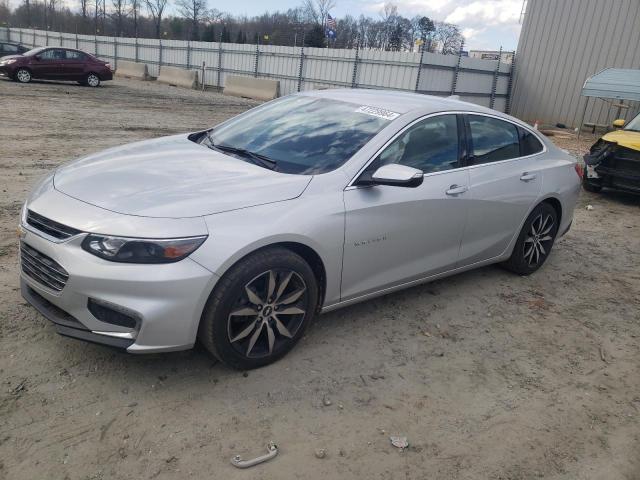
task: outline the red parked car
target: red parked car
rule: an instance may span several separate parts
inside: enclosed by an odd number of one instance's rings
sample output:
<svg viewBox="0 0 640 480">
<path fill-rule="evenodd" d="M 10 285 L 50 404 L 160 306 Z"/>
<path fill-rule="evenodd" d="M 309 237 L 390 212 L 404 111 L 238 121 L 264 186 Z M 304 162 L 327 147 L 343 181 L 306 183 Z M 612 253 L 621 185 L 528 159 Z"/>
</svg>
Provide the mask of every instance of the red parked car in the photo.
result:
<svg viewBox="0 0 640 480">
<path fill-rule="evenodd" d="M 62 80 L 76 81 L 81 84 L 93 87 L 98 87 L 102 81 L 111 80 L 113 75 L 109 63 L 100 60 L 90 54 L 73 49 L 54 47 L 40 47 L 28 51 L 20 55 L 11 55 L 0 58 L 0 75 L 6 76 L 13 80 L 23 83 L 28 83 L 33 79 Z"/>
</svg>

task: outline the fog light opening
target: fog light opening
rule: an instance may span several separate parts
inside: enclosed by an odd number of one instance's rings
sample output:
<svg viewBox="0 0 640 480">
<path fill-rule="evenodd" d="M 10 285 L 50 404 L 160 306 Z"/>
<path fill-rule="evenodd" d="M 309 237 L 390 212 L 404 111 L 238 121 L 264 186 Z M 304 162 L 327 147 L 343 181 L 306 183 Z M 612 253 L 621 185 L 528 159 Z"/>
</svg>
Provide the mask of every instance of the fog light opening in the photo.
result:
<svg viewBox="0 0 640 480">
<path fill-rule="evenodd" d="M 139 330 L 141 321 L 139 315 L 135 312 L 129 310 L 120 306 L 99 300 L 88 298 L 87 308 L 95 318 L 103 322 L 118 326 L 135 330 Z"/>
</svg>

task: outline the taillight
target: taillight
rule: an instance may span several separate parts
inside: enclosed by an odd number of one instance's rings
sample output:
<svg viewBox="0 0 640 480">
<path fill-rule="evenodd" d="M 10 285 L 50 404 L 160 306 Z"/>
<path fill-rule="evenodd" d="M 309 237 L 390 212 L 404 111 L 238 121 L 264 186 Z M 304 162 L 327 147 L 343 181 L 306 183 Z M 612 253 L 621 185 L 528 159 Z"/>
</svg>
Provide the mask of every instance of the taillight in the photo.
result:
<svg viewBox="0 0 640 480">
<path fill-rule="evenodd" d="M 582 179 L 584 175 L 584 168 L 582 163 L 581 162 L 577 162 L 574 164 L 574 168 L 579 178 Z"/>
</svg>

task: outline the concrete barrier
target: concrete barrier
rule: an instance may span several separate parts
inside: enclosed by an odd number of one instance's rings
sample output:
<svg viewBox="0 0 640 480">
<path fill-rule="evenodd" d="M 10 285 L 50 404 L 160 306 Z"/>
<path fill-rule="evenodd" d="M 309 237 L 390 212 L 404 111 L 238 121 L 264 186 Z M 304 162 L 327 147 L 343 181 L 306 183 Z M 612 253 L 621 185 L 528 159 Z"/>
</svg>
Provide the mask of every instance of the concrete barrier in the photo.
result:
<svg viewBox="0 0 640 480">
<path fill-rule="evenodd" d="M 142 63 L 130 62 L 132 61 L 119 60 L 117 63 L 116 76 L 128 78 L 133 78 L 142 80 L 146 80 L 149 78 L 147 65 Z"/>
<path fill-rule="evenodd" d="M 273 100 L 279 96 L 280 85 L 278 80 L 273 80 L 239 76 L 227 75 L 223 92 L 224 95 L 234 96 L 259 100 Z"/>
<path fill-rule="evenodd" d="M 162 66 L 160 69 L 160 73 L 157 79 L 158 82 L 176 86 L 194 89 L 198 86 L 198 70 L 188 70 L 177 67 L 167 66 Z"/>
</svg>

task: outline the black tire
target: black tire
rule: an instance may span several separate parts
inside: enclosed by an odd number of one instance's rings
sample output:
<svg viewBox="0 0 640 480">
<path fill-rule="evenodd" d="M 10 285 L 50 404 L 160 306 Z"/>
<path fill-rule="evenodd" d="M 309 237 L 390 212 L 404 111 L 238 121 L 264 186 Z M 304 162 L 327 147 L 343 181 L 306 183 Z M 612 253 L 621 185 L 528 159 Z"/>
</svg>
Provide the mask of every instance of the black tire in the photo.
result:
<svg viewBox="0 0 640 480">
<path fill-rule="evenodd" d="M 86 75 L 84 79 L 82 84 L 89 87 L 96 88 L 100 86 L 101 82 L 99 75 L 95 73 L 91 72 Z"/>
<path fill-rule="evenodd" d="M 531 274 L 537 270 L 544 264 L 550 253 L 556 237 L 558 229 L 558 216 L 556 210 L 548 203 L 544 202 L 536 206 L 527 218 L 518 237 L 513 251 L 511 257 L 502 265 L 507 269 L 515 273 L 522 275 L 527 275 Z M 552 221 L 550 228 L 548 223 L 550 219 Z"/>
<path fill-rule="evenodd" d="M 318 297 L 318 285 L 312 269 L 302 257 L 287 249 L 280 247 L 272 247 L 255 252 L 234 265 L 219 281 L 208 299 L 200 322 L 199 339 L 208 351 L 223 363 L 235 369 L 253 369 L 275 362 L 291 350 L 303 335 L 306 328 L 313 318 L 317 309 Z M 256 296 L 250 297 L 247 288 L 266 302 L 259 306 Z M 272 299 L 267 298 L 269 289 L 272 293 Z M 296 296 L 296 301 L 285 302 Z M 302 314 L 294 312 L 304 310 Z"/>
<path fill-rule="evenodd" d="M 588 179 L 585 172 L 585 174 L 583 178 L 582 185 L 585 190 L 592 193 L 597 193 L 601 192 L 602 188 L 603 188 L 602 185 L 593 182 Z"/>
<path fill-rule="evenodd" d="M 32 79 L 32 75 L 30 71 L 28 69 L 24 68 L 19 68 L 15 73 L 15 80 L 21 83 L 30 83 Z"/>
</svg>

